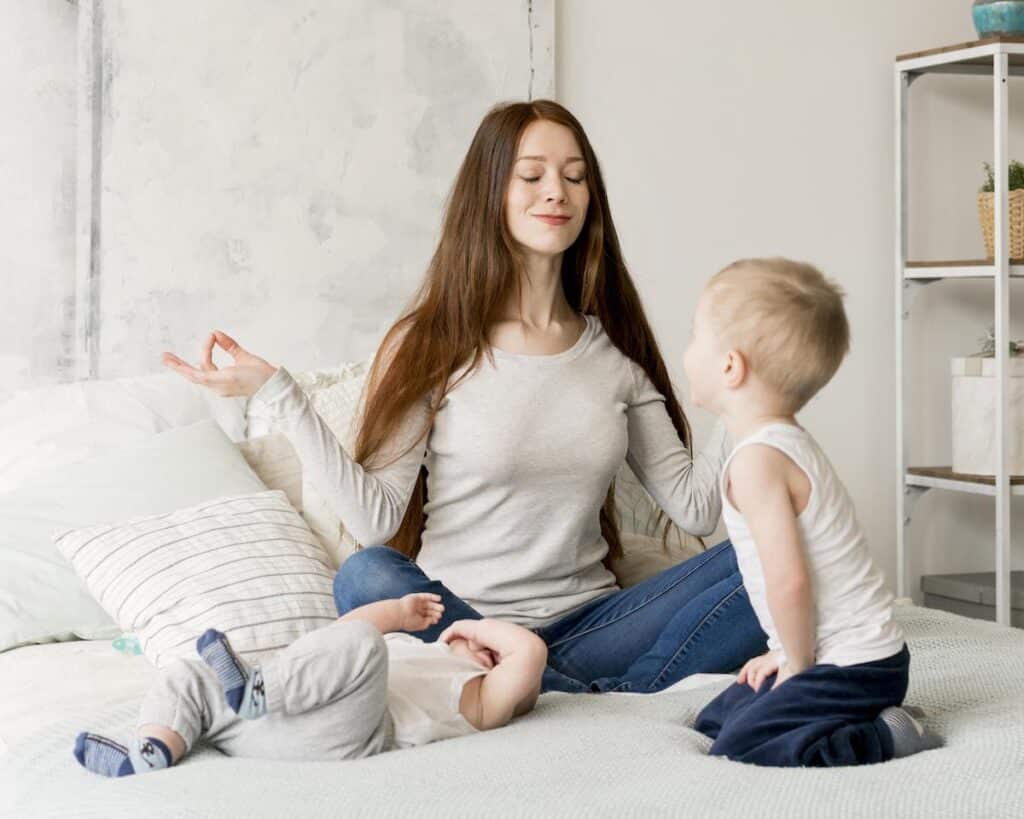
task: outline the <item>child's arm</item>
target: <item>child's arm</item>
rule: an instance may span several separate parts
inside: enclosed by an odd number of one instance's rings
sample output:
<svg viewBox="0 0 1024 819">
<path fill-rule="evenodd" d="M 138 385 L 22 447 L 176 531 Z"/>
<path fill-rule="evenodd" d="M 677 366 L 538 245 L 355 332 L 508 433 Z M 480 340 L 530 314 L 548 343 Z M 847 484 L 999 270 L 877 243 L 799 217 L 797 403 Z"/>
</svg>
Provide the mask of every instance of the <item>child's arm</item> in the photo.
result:
<svg viewBox="0 0 1024 819">
<path fill-rule="evenodd" d="M 534 706 L 540 693 L 542 675 L 547 662 L 547 646 L 541 638 L 521 626 L 495 620 L 458 620 L 441 634 L 439 639 L 446 643 L 459 639 L 466 640 L 471 650 L 487 650 L 496 658 L 496 665 L 484 676 L 467 684 L 459 708 L 468 721 L 481 731 L 506 725 L 513 717 L 529 712 Z"/>
<path fill-rule="evenodd" d="M 357 620 L 369 623 L 377 628 L 383 634 L 398 631 L 416 632 L 426 629 L 440 621 L 444 608 L 439 595 L 428 593 L 412 593 L 397 599 L 382 600 L 367 604 L 352 610 L 340 617 L 339 621 Z"/>
<path fill-rule="evenodd" d="M 788 475 L 793 465 L 790 459 L 776 448 L 756 444 L 742 448 L 733 459 L 729 471 L 729 496 L 742 514 L 756 543 L 765 579 L 767 602 L 785 652 L 788 667 L 780 670 L 777 683 L 815 664 L 816 616 L 812 586 L 796 518 Z"/>
</svg>

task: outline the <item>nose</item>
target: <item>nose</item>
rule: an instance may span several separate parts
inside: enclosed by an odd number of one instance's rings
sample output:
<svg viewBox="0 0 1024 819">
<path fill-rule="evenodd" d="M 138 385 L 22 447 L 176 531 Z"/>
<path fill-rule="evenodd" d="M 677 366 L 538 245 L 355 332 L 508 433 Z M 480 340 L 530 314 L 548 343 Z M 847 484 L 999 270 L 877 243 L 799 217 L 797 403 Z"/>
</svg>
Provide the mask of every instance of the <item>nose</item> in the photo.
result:
<svg viewBox="0 0 1024 819">
<path fill-rule="evenodd" d="M 567 195 L 565 185 L 560 176 L 556 176 L 553 180 L 549 182 L 544 193 L 545 202 L 552 202 L 563 203 L 567 201 Z"/>
</svg>

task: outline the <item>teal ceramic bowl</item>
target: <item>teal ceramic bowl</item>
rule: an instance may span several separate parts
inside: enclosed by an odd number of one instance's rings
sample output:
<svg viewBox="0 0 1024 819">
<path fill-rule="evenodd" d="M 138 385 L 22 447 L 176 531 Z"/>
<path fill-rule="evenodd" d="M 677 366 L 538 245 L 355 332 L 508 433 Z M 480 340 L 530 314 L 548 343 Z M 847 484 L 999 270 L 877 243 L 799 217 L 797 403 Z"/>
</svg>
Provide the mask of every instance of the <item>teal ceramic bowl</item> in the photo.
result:
<svg viewBox="0 0 1024 819">
<path fill-rule="evenodd" d="M 1024 0 L 976 0 L 972 9 L 974 23 L 980 38 L 999 35 L 1012 36 L 1024 36 Z"/>
</svg>

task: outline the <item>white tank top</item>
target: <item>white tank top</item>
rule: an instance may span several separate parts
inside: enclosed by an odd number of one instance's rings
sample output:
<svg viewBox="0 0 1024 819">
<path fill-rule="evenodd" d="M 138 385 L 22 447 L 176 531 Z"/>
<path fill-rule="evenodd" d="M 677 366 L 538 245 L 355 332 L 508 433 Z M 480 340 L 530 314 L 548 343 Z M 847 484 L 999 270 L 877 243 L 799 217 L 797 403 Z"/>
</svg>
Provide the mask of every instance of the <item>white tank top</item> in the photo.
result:
<svg viewBox="0 0 1024 819">
<path fill-rule="evenodd" d="M 904 635 L 893 618 L 891 593 L 886 590 L 883 575 L 872 561 L 850 497 L 823 451 L 803 428 L 787 424 L 769 424 L 736 444 L 722 471 L 723 515 L 749 598 L 763 630 L 767 633 L 769 650 L 784 651 L 767 604 L 763 569 L 755 543 L 741 513 L 731 503 L 726 492 L 728 469 L 738 450 L 755 443 L 770 446 L 787 455 L 807 476 L 811 488 L 807 505 L 797 519 L 812 584 L 817 617 L 816 663 L 844 666 L 872 662 L 897 654 L 904 645 Z"/>
<path fill-rule="evenodd" d="M 472 660 L 456 655 L 443 643 L 426 643 L 405 633 L 390 633 L 384 636 L 389 654 L 388 677 L 388 708 L 392 716 L 394 731 L 394 748 L 401 749 L 473 733 L 477 730 L 461 714 L 459 706 L 463 688 L 471 679 L 487 674 L 487 669 Z"/>
</svg>

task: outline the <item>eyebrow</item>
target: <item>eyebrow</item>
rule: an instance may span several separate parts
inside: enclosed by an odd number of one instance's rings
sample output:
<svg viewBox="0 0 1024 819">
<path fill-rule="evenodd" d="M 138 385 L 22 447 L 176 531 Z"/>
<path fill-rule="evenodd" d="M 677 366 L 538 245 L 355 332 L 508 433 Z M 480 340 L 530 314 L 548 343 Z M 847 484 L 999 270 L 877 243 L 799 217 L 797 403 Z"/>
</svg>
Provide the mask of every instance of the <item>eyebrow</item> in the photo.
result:
<svg viewBox="0 0 1024 819">
<path fill-rule="evenodd" d="M 546 156 L 520 156 L 516 161 L 528 160 L 541 161 L 546 161 Z M 566 160 L 565 164 L 568 164 L 576 162 L 582 162 L 585 160 L 581 157 L 571 157 Z"/>
</svg>

